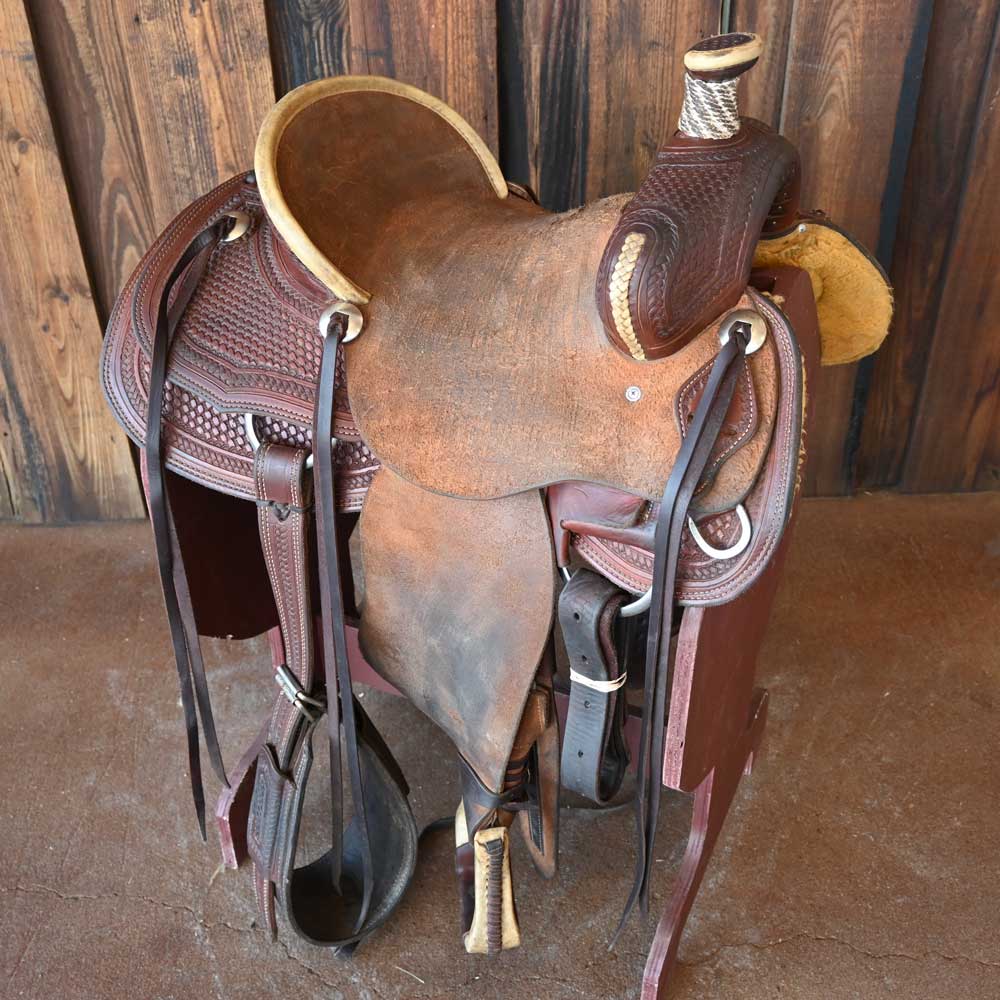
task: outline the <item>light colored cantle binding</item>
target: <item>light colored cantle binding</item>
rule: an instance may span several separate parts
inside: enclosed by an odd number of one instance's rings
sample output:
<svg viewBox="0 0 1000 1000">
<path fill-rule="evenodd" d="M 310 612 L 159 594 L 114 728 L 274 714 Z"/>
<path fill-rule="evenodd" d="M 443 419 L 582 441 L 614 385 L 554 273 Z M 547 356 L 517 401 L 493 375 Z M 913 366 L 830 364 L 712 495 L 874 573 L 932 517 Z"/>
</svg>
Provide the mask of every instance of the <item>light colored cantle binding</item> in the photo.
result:
<svg viewBox="0 0 1000 1000">
<path fill-rule="evenodd" d="M 274 106 L 263 121 L 255 149 L 254 168 L 262 200 L 269 217 L 291 249 L 303 264 L 339 298 L 360 305 L 367 304 L 372 294 L 349 277 L 315 244 L 290 207 L 283 192 L 279 168 L 279 152 L 283 135 L 299 114 L 318 103 L 349 94 L 381 93 L 403 98 L 432 111 L 457 133 L 475 156 L 498 197 L 502 199 L 508 196 L 508 187 L 500 167 L 489 148 L 473 128 L 456 111 L 435 97 L 405 83 L 377 76 L 341 76 L 310 82 L 291 91 Z"/>
<path fill-rule="evenodd" d="M 471 926 L 462 938 L 467 953 L 491 955 L 521 946 L 521 935 L 515 909 L 510 864 L 509 830 L 500 826 L 478 830 L 473 837 L 474 850 L 475 906 Z M 456 812 L 455 829 L 456 848 L 469 842 L 464 805 L 461 801 Z"/>
</svg>

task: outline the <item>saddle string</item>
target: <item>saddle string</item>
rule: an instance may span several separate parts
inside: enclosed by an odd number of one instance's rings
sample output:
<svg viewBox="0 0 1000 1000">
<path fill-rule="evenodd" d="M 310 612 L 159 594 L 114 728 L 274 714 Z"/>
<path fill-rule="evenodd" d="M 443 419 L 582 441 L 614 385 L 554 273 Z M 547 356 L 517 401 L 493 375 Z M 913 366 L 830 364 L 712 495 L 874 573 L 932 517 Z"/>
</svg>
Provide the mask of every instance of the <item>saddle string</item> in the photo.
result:
<svg viewBox="0 0 1000 1000">
<path fill-rule="evenodd" d="M 674 664 L 669 644 L 680 546 L 689 503 L 700 480 L 731 403 L 748 334 L 737 325 L 717 354 L 705 389 L 665 487 L 656 524 L 652 592 L 647 638 L 644 698 L 637 770 L 636 817 L 637 836 L 635 878 L 620 921 L 609 945 L 613 947 L 638 901 L 647 913 L 661 787 L 661 771 L 664 746 L 667 693 L 672 683 Z"/>
<path fill-rule="evenodd" d="M 322 622 L 324 667 L 327 691 L 330 763 L 331 816 L 335 841 L 331 867 L 331 881 L 339 893 L 342 871 L 343 823 L 342 772 L 340 729 L 343 725 L 345 757 L 350 780 L 363 874 L 362 901 L 355 927 L 356 934 L 364 926 L 371 903 L 374 886 L 372 850 L 358 745 L 358 732 L 347 651 L 343 594 L 340 576 L 340 555 L 336 521 L 334 448 L 319 447 L 314 452 L 315 510 Z M 348 331 L 345 315 L 334 313 L 324 331 L 320 375 L 314 414 L 313 442 L 332 440 L 334 428 L 336 363 L 338 348 Z"/>
<path fill-rule="evenodd" d="M 201 837 L 206 840 L 205 803 L 200 757 L 198 716 L 204 728 L 206 748 L 214 771 L 225 787 L 229 786 L 218 740 L 193 608 L 180 546 L 166 488 L 162 424 L 168 361 L 173 334 L 216 246 L 226 238 L 234 223 L 232 217 L 224 216 L 192 239 L 167 278 L 160 296 L 151 347 L 145 442 L 147 497 L 159 572 L 178 677 L 185 724 L 191 786 Z M 169 298 L 176 285 L 179 290 L 172 305 Z"/>
</svg>

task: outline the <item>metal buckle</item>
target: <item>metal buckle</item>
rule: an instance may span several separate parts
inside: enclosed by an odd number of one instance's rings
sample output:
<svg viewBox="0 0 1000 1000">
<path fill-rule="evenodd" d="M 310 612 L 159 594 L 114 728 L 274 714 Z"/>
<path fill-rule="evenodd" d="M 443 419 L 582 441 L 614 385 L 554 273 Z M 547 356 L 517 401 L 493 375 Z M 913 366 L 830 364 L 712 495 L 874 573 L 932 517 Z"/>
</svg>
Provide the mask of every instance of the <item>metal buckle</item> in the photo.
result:
<svg viewBox="0 0 1000 1000">
<path fill-rule="evenodd" d="M 310 722 L 315 722 L 326 712 L 326 704 L 323 700 L 313 698 L 306 694 L 298 680 L 284 663 L 276 667 L 275 678 L 282 692 L 293 706 Z"/>
</svg>

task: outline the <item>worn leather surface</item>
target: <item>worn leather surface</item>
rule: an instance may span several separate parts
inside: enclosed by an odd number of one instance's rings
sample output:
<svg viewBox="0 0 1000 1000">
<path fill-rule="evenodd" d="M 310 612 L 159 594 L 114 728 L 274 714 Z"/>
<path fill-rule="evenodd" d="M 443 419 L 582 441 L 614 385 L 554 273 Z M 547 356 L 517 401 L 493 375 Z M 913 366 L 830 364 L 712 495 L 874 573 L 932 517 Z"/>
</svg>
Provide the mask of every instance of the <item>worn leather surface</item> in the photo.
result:
<svg viewBox="0 0 1000 1000">
<path fill-rule="evenodd" d="M 330 289 L 365 306 L 365 334 L 346 349 L 352 408 L 361 436 L 383 462 L 414 483 L 455 496 L 496 497 L 570 478 L 601 482 L 652 497 L 659 493 L 680 444 L 679 431 L 664 418 L 680 385 L 715 353 L 714 333 L 706 330 L 741 294 L 755 242 L 781 183 L 795 168 L 795 151 L 763 126 L 749 121 L 740 138 L 706 148 L 676 138 L 678 163 L 659 163 L 635 200 L 622 195 L 556 216 L 497 187 L 495 162 L 434 99 L 378 78 L 309 83 L 281 101 L 262 125 L 255 158 L 265 206 L 279 230 Z M 668 301 L 699 345 L 654 365 L 638 366 L 611 344 L 599 312 L 601 263 L 628 206 L 634 212 L 651 204 L 650 186 L 672 204 L 684 244 L 671 256 L 669 297 L 662 289 L 653 311 L 658 323 Z M 750 486 L 766 449 L 769 429 L 765 411 L 760 436 L 746 445 L 738 477 L 719 475 L 717 509 L 729 508 Z M 755 386 L 775 381 L 763 353 L 752 364 Z M 629 404 L 624 392 L 637 385 L 643 399 Z"/>
<path fill-rule="evenodd" d="M 371 357 L 370 370 L 359 364 L 358 378 L 369 387 L 355 392 L 354 406 L 366 411 L 387 407 L 369 431 L 394 455 L 404 447 L 399 471 L 418 482 L 459 495 L 498 494 L 559 479 L 590 478 L 630 490 L 641 479 L 646 495 L 655 495 L 679 443 L 679 427 L 697 399 L 679 397 L 690 377 L 706 367 L 714 348 L 714 329 L 705 330 L 696 345 L 658 366 L 640 366 L 620 356 L 600 335 L 588 292 L 578 307 L 591 318 L 590 336 L 580 346 L 576 330 L 563 323 L 559 337 L 515 337 L 505 323 L 469 371 L 470 356 L 436 325 L 439 354 L 432 358 L 433 337 L 393 337 L 391 330 L 410 330 L 409 301 L 396 300 L 405 314 L 382 313 L 379 298 L 370 305 L 365 335 L 354 346 L 369 345 L 359 358 Z M 104 389 L 123 427 L 141 445 L 148 373 L 147 352 L 156 299 L 175 256 L 188 239 L 226 210 L 248 210 L 253 223 L 248 235 L 216 249 L 176 332 L 165 406 L 167 466 L 210 487 L 252 498 L 252 452 L 243 427 L 243 412 L 261 414 L 256 426 L 261 439 L 308 447 L 320 341 L 315 324 L 329 297 L 295 260 L 261 209 L 255 186 L 241 176 L 228 182 L 181 214 L 151 248 L 123 291 L 110 322 L 102 362 Z M 773 369 L 764 352 L 754 358 L 752 382 L 741 388 L 733 414 L 737 422 L 756 408 L 756 431 L 735 461 L 720 461 L 712 487 L 697 498 L 705 509 L 731 507 L 747 489 L 766 449 L 773 413 Z M 342 377 L 337 412 L 339 506 L 357 511 L 378 462 L 355 425 Z M 553 218 L 520 199 L 492 199 L 491 205 L 542 226 L 533 236 L 537 254 L 555 253 L 544 238 Z M 490 413 L 505 420 L 504 450 L 477 475 L 471 456 L 489 455 Z M 641 452 L 654 467 L 636 475 L 614 445 L 618 436 L 642 437 Z M 561 315 L 562 302 L 549 302 L 543 284 L 523 292 L 538 310 L 537 328 Z M 562 438 L 559 468 L 541 440 L 530 450 L 522 448 L 544 420 L 548 434 Z M 451 298 L 443 279 L 449 276 L 456 295 L 479 279 L 471 270 L 458 275 L 447 268 L 439 288 L 442 304 Z M 388 338 L 394 343 L 386 364 L 379 363 L 376 348 Z M 597 206 L 606 226 L 613 224 L 613 200 Z M 623 392 L 633 384 L 644 392 L 639 403 L 628 403 Z M 413 350 L 428 375 L 414 386 Z M 550 297 L 566 297 L 565 284 L 550 277 Z M 657 404 L 676 411 L 672 420 L 654 419 Z M 581 214 L 565 252 L 581 239 Z M 388 381 L 405 370 L 409 378 L 389 391 Z M 575 434 L 569 429 L 568 412 L 581 414 Z M 413 406 L 423 411 L 419 427 L 414 427 Z M 509 471 L 491 482 L 501 464 Z M 423 468 L 438 457 L 437 469 Z M 453 391 L 461 379 L 466 391 Z"/>
<path fill-rule="evenodd" d="M 624 734 L 627 698 L 624 683 L 616 689 L 604 690 L 587 684 L 585 679 L 600 685 L 618 682 L 626 668 L 620 661 L 614 630 L 625 596 L 615 583 L 585 569 L 578 569 L 562 590 L 559 599 L 559 622 L 569 664 L 572 671 L 561 762 L 562 784 L 567 788 L 601 804 L 607 803 L 619 790 L 630 759 Z"/>
<path fill-rule="evenodd" d="M 546 646 L 553 619 L 554 570 L 547 516 L 539 492 L 530 491 L 491 501 L 462 500 L 428 493 L 384 468 L 375 475 L 360 520 L 360 536 L 365 585 L 359 638 L 365 658 L 385 677 L 443 729 L 490 790 L 499 793 L 529 689 Z"/>
<path fill-rule="evenodd" d="M 773 289 L 768 297 L 755 292 L 756 305 L 767 318 L 781 358 L 779 415 L 765 469 L 744 501 L 754 531 L 750 545 L 741 555 L 720 561 L 704 554 L 686 531 L 682 544 L 676 598 L 681 604 L 720 604 L 742 592 L 766 564 L 779 541 L 796 491 L 799 487 L 804 444 L 802 433 L 808 396 L 803 358 L 798 345 L 801 337 L 813 358 L 818 350 L 817 316 L 808 273 L 794 268 L 774 268 L 760 273 L 761 284 Z M 578 483 L 566 483 L 547 491 L 557 548 L 567 563 L 571 550 L 587 564 L 634 594 L 647 590 L 651 581 L 653 536 L 657 505 L 643 503 L 640 499 Z M 738 539 L 741 527 L 733 510 L 707 516 L 695 515 L 702 535 L 716 548 L 727 548 Z M 795 322 L 796 336 L 791 335 L 790 318 Z"/>
<path fill-rule="evenodd" d="M 682 440 L 676 399 L 689 378 L 710 362 L 718 349 L 718 324 L 714 323 L 677 353 L 656 363 L 641 364 L 623 356 L 603 335 L 590 282 L 619 207 L 614 199 L 588 206 L 565 221 L 523 206 L 488 225 L 486 219 L 457 211 L 434 229 L 429 229 L 432 206 L 414 206 L 408 215 L 424 217 L 394 251 L 385 293 L 369 304 L 366 333 L 345 349 L 349 380 L 355 385 L 350 402 L 360 433 L 382 462 L 420 486 L 457 496 L 489 498 L 565 480 L 584 480 L 606 484 L 652 498 L 660 493 Z M 774 413 L 775 355 L 766 345 L 749 362 L 758 406 L 757 432 L 739 453 L 739 474 L 727 475 L 724 462 L 716 474 L 717 489 L 709 502 L 721 510 L 732 506 L 750 487 L 767 449 Z M 485 301 L 468 293 L 482 279 L 482 251 L 490 258 L 496 282 L 496 296 Z M 397 277 L 404 268 L 415 281 L 416 263 L 436 293 L 424 300 L 407 293 L 409 281 Z M 631 403 L 625 394 L 636 386 L 642 398 Z"/>
</svg>

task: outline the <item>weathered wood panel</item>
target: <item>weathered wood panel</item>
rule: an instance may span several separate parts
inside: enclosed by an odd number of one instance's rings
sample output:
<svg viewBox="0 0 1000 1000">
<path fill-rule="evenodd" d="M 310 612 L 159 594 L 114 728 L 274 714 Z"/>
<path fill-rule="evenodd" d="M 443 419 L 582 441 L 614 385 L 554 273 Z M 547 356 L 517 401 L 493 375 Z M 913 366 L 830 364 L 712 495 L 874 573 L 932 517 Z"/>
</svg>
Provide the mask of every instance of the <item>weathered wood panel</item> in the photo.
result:
<svg viewBox="0 0 1000 1000">
<path fill-rule="evenodd" d="M 0 302 L 5 320 L 0 352 L 0 513 L 32 522 L 141 516 L 143 510 L 125 437 L 119 433 L 101 395 L 97 369 L 100 330 L 33 49 L 29 27 L 21 3 L 9 2 L 0 5 L 2 77 L 0 81 L 0 243 L 5 249 L 0 275 Z"/>
<path fill-rule="evenodd" d="M 910 492 L 973 488 L 989 478 L 996 454 L 996 425 L 1000 400 L 1000 246 L 997 239 L 995 213 L 1000 193 L 1000 47 L 994 30 L 985 76 L 978 101 L 978 119 L 961 206 L 955 225 L 932 345 L 903 473 L 902 487 Z"/>
<path fill-rule="evenodd" d="M 259 0 L 190 0 L 182 4 L 166 4 L 150 0 L 114 4 L 136 122 L 147 171 L 154 224 L 158 230 L 195 197 L 231 175 L 251 167 L 257 128 L 274 100 L 265 21 Z"/>
<path fill-rule="evenodd" d="M 796 0 L 791 29 L 780 129 L 800 148 L 803 165 L 803 206 L 821 208 L 887 262 L 895 229 L 895 203 L 900 195 L 892 183 L 908 148 L 912 122 L 912 95 L 904 89 L 904 80 L 920 73 L 931 1 Z M 808 494 L 837 494 L 849 491 L 851 478 L 848 448 L 855 407 L 856 365 L 823 369 L 816 392 L 822 415 L 811 440 L 803 487 Z"/>
<path fill-rule="evenodd" d="M 280 94 L 309 80 L 346 73 L 388 76 L 409 83 L 440 97 L 459 111 L 496 151 L 497 144 L 496 29 L 495 5 L 487 0 L 431 0 L 418 4 L 391 3 L 386 0 L 346 0 L 334 3 L 320 3 L 315 0 L 292 0 L 284 4 L 268 6 L 277 86 Z"/>
<path fill-rule="evenodd" d="M 99 314 L 105 322 L 116 295 L 155 234 L 149 180 L 133 112 L 130 88 L 113 6 L 104 2 L 67 2 L 63 0 L 39 0 L 30 6 L 39 59 L 52 99 L 49 106 L 65 155 L 80 235 L 94 283 Z"/>
<path fill-rule="evenodd" d="M 857 461 L 858 482 L 867 487 L 893 486 L 899 483 L 934 338 L 951 336 L 947 317 L 940 315 L 941 295 L 954 241 L 962 238 L 955 225 L 963 194 L 971 145 L 977 123 L 978 98 L 997 20 L 998 3 L 962 0 L 936 5 L 924 71 L 916 126 L 906 177 L 898 235 L 890 273 L 896 292 L 893 333 L 876 357 Z"/>
<path fill-rule="evenodd" d="M 635 189 L 647 171 L 658 147 L 674 131 L 683 96 L 683 53 L 691 43 L 718 30 L 719 4 L 710 0 L 691 0 L 669 5 L 651 0 L 622 4 L 599 0 L 586 4 L 553 0 L 538 4 L 527 0 L 500 0 L 500 45 L 503 133 L 501 140 L 501 163 L 510 179 L 531 185 L 546 208 L 562 210 L 605 195 Z"/>
<path fill-rule="evenodd" d="M 733 30 L 755 32 L 763 38 L 764 51 L 754 70 L 746 74 L 741 86 L 741 113 L 765 122 L 775 128 L 779 126 L 786 79 L 790 34 L 795 0 L 733 0 L 731 25 Z"/>
<path fill-rule="evenodd" d="M 256 129 L 274 98 L 264 11 L 258 0 L 193 0 L 177 5 L 144 0 L 110 3 L 106 0 L 39 0 L 31 6 L 42 66 L 49 88 L 80 223 L 81 237 L 95 276 L 102 319 L 143 250 L 174 215 L 196 197 L 229 176 L 252 165 Z"/>
<path fill-rule="evenodd" d="M 275 87 L 278 97 L 308 81 L 350 72 L 350 20 L 347 0 L 286 0 L 283 3 L 265 3 L 272 53 Z"/>
</svg>

